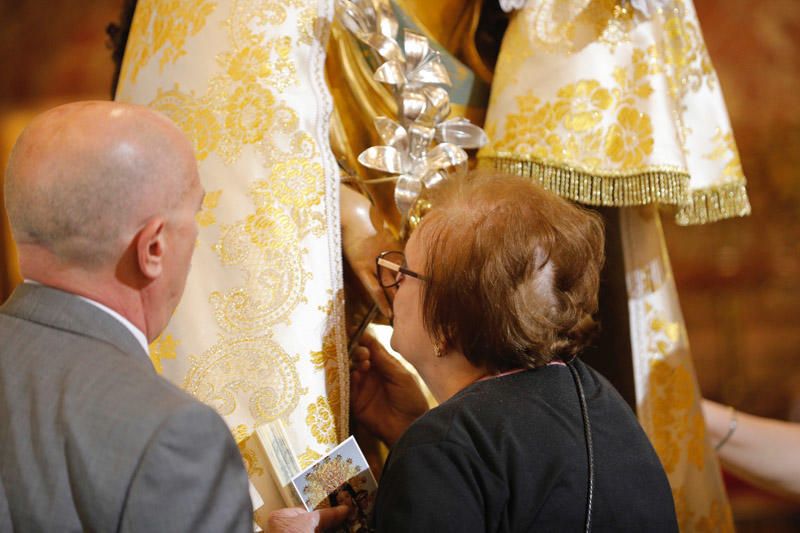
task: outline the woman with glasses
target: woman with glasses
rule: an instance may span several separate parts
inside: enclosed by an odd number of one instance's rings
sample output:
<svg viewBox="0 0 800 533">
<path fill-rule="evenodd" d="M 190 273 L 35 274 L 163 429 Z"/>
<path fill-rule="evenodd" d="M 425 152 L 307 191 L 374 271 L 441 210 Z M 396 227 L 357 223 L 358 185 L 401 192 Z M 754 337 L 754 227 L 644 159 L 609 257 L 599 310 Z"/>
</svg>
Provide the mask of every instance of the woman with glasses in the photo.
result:
<svg viewBox="0 0 800 533">
<path fill-rule="evenodd" d="M 592 317 L 597 308 L 598 279 L 603 259 L 603 228 L 598 216 L 550 193 L 527 180 L 504 176 L 483 175 L 444 185 L 432 209 L 411 236 L 404 252 L 388 251 L 377 257 L 377 274 L 393 306 L 392 346 L 416 368 L 440 404 L 429 411 L 410 375 L 372 339 L 356 352 L 352 399 L 353 415 L 392 447 L 377 492 L 374 521 L 377 532 L 388 531 L 677 531 L 672 495 L 663 468 L 629 407 L 606 380 L 577 358 L 597 326 Z"/>
</svg>

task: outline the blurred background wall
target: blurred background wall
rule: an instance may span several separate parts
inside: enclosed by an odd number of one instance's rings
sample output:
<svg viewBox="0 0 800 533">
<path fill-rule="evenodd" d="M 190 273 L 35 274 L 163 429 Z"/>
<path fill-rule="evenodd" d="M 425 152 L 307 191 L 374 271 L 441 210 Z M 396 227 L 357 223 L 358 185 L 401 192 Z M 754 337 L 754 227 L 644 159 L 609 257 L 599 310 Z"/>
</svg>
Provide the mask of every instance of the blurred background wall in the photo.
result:
<svg viewBox="0 0 800 533">
<path fill-rule="evenodd" d="M 721 81 L 749 185 L 753 216 L 687 229 L 673 225 L 671 215 L 663 219 L 701 387 L 705 395 L 753 414 L 800 421 L 800 38 L 800 0 L 695 0 L 707 45 Z M 0 0 L 0 163 L 4 169 L 9 148 L 32 115 L 60 103 L 82 99 L 108 99 L 113 69 L 104 28 L 119 16 L 122 0 Z M 729 489 L 739 531 L 800 531 L 800 508 L 760 493 L 729 477 Z M 4 213 L 0 213 L 0 302 L 5 299 L 19 279 Z"/>
<path fill-rule="evenodd" d="M 121 0 L 0 0 L 0 163 L 4 173 L 8 154 L 19 133 L 35 114 L 58 104 L 81 99 L 109 99 L 113 68 L 104 30 L 109 22 L 117 19 L 121 6 Z M 0 301 L 5 299 L 19 279 L 15 258 L 4 210 L 0 209 Z"/>
</svg>

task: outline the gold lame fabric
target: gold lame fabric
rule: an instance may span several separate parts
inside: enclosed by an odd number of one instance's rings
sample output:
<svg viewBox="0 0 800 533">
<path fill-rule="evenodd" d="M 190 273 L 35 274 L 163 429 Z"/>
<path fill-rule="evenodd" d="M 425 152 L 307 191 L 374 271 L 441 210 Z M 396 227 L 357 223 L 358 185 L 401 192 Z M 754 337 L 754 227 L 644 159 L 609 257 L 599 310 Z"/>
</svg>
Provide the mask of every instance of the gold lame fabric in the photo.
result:
<svg viewBox="0 0 800 533">
<path fill-rule="evenodd" d="M 620 227 L 625 265 L 634 377 L 638 418 L 650 439 L 665 469 L 671 486 L 680 529 L 684 532 L 732 532 L 734 528 L 716 454 L 709 442 L 700 403 L 701 396 L 693 365 L 686 331 L 657 208 L 652 206 L 621 208 Z"/>
<path fill-rule="evenodd" d="M 630 206 L 657 203 L 675 206 L 678 225 L 698 224 L 749 214 L 750 208 L 742 170 L 718 80 L 708 54 L 691 0 L 624 2 L 609 0 L 529 0 L 523 9 L 513 14 L 499 55 L 485 127 L 491 142 L 477 154 L 483 164 L 539 179 L 545 187 L 573 200 L 593 205 Z"/>
<path fill-rule="evenodd" d="M 348 434 L 349 377 L 345 346 L 338 196 L 339 172 L 328 142 L 332 102 L 324 80 L 325 47 L 334 10 L 332 0 L 203 0 L 193 1 L 141 0 L 135 13 L 116 99 L 146 105 L 169 115 L 193 141 L 206 196 L 198 220 L 200 232 L 184 297 L 166 330 L 151 346 L 151 357 L 158 372 L 220 412 L 239 444 L 252 484 L 269 509 L 283 506 L 253 432 L 258 425 L 280 419 L 303 468 L 324 454 Z"/>
</svg>

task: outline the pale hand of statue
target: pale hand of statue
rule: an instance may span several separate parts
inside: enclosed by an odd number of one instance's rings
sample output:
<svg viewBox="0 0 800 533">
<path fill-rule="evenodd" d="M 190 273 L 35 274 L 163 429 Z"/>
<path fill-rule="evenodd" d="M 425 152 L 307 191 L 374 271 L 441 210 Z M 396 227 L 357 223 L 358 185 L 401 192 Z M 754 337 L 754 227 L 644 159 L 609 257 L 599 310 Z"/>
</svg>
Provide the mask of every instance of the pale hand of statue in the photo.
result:
<svg viewBox="0 0 800 533">
<path fill-rule="evenodd" d="M 359 345 L 353 352 L 353 370 L 351 376 L 351 409 L 356 420 L 388 445 L 392 446 L 406 430 L 411 423 L 428 410 L 428 404 L 415 379 L 375 338 L 369 335 L 363 335 Z"/>
<path fill-rule="evenodd" d="M 367 198 L 346 186 L 342 186 L 340 194 L 342 234 L 342 244 L 345 257 L 360 281 L 367 290 L 386 318 L 391 316 L 390 306 L 376 277 L 375 259 L 381 251 L 402 249 L 402 247 L 384 226 L 382 218 L 375 211 Z"/>
</svg>

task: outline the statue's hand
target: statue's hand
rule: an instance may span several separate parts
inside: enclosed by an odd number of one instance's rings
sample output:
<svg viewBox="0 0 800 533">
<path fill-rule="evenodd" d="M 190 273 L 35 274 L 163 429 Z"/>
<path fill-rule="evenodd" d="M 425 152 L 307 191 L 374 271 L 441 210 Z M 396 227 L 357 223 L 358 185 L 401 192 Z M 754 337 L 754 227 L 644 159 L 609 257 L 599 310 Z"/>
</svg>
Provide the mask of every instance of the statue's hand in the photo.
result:
<svg viewBox="0 0 800 533">
<path fill-rule="evenodd" d="M 353 415 L 358 422 L 390 446 L 402 435 L 411 423 L 428 410 L 428 405 L 415 379 L 375 338 L 365 334 L 361 339 L 361 344 L 353 352 L 353 371 L 351 375 L 351 407 Z"/>
<path fill-rule="evenodd" d="M 377 279 L 376 274 L 375 258 L 381 251 L 402 249 L 402 247 L 384 226 L 382 218 L 374 212 L 371 204 L 365 197 L 348 187 L 342 186 L 341 191 L 341 214 L 343 251 L 346 259 L 362 284 L 369 293 L 383 314 L 387 317 L 391 317 L 391 308 Z"/>
</svg>

